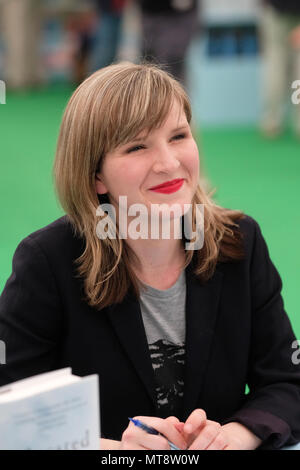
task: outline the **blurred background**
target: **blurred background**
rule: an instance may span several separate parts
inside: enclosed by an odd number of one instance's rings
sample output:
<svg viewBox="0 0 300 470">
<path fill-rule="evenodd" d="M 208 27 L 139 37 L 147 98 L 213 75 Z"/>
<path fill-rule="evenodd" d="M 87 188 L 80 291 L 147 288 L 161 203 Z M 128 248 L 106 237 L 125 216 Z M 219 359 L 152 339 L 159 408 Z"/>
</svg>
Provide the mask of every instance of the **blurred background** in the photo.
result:
<svg viewBox="0 0 300 470">
<path fill-rule="evenodd" d="M 114 61 L 129 60 L 137 63 L 145 58 L 161 64 L 181 81 L 188 91 L 193 107 L 193 128 L 200 150 L 201 180 L 208 190 L 215 190 L 214 199 L 220 205 L 244 211 L 259 222 L 268 245 L 271 257 L 282 278 L 284 304 L 298 338 L 300 338 L 300 313 L 298 296 L 300 265 L 300 251 L 297 244 L 300 237 L 299 193 L 300 181 L 300 95 L 292 86 L 300 77 L 300 0 L 164 0 L 155 2 L 150 0 L 0 0 L 0 196 L 1 224 L 0 247 L 0 293 L 11 272 L 13 254 L 19 242 L 30 233 L 46 225 L 63 214 L 55 197 L 52 178 L 52 167 L 59 127 L 63 111 L 71 94 L 79 83 L 92 72 Z M 292 104 L 293 92 L 297 97 Z"/>
</svg>

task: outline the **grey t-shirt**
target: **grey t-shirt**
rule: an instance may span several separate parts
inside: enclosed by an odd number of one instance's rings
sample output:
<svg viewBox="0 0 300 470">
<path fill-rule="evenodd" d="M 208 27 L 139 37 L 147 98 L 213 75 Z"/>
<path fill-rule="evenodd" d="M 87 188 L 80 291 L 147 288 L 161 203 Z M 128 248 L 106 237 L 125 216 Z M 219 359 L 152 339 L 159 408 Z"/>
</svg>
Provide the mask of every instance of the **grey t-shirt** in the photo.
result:
<svg viewBox="0 0 300 470">
<path fill-rule="evenodd" d="M 143 283 L 143 288 L 141 289 L 140 304 L 143 321 L 148 342 L 150 355 L 155 376 L 156 384 L 157 403 L 160 417 L 164 418 L 172 415 L 176 416 L 180 414 L 182 403 L 184 384 L 185 344 L 185 311 L 186 289 L 185 270 L 183 270 L 175 284 L 166 290 L 160 290 Z"/>
</svg>

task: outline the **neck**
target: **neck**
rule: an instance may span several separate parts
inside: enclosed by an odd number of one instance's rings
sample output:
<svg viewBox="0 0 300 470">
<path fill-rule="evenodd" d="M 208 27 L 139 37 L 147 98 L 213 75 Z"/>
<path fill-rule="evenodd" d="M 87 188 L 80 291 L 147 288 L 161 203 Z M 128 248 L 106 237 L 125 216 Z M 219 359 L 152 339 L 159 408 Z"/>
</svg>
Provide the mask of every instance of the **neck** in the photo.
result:
<svg viewBox="0 0 300 470">
<path fill-rule="evenodd" d="M 170 236 L 167 238 L 151 238 L 150 233 L 147 239 L 138 238 L 138 239 L 127 238 L 126 242 L 138 257 L 140 263 L 132 266 L 135 271 L 141 273 L 139 274 L 154 276 L 160 273 L 167 272 L 171 270 L 180 270 L 184 264 L 185 258 L 185 253 L 180 234 L 181 226 L 181 218 L 174 220 L 174 224 L 171 224 L 170 229 Z"/>
</svg>

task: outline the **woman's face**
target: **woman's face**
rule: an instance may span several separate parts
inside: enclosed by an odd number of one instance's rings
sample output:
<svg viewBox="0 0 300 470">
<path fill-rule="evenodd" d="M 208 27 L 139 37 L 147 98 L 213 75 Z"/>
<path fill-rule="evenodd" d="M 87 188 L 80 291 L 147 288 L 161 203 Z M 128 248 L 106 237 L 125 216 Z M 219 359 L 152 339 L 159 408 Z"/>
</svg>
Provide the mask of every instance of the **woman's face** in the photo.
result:
<svg viewBox="0 0 300 470">
<path fill-rule="evenodd" d="M 180 204 L 183 209 L 183 204 L 190 204 L 197 188 L 199 177 L 199 158 L 197 146 L 192 134 L 184 112 L 176 101 L 175 101 L 164 123 L 159 128 L 152 130 L 149 134 L 142 132 L 130 142 L 117 148 L 106 154 L 102 167 L 101 173 L 97 173 L 96 186 L 97 193 L 102 194 L 108 193 L 110 202 L 118 209 L 119 196 L 127 196 L 127 205 L 128 209 L 132 204 L 139 203 L 145 205 L 150 214 L 152 204 Z M 150 188 L 175 179 L 184 179 L 183 184 L 178 190 L 168 193 L 156 192 Z"/>
</svg>

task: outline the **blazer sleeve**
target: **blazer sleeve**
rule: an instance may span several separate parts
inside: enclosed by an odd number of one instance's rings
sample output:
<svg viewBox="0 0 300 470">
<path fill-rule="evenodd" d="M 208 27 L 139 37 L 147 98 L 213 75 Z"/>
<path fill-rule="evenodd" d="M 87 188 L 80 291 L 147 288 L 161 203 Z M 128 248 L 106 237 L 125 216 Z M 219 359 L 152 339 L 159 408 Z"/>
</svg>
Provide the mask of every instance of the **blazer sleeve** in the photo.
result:
<svg viewBox="0 0 300 470">
<path fill-rule="evenodd" d="M 59 342 L 62 334 L 62 308 L 55 281 L 46 256 L 36 240 L 28 236 L 18 246 L 13 257 L 12 273 L 6 283 L 0 299 L 0 339 L 4 341 L 6 353 L 5 364 L 0 364 L 0 385 L 4 385 L 17 380 L 51 370 L 55 369 Z"/>
<path fill-rule="evenodd" d="M 222 424 L 235 421 L 244 425 L 264 441 L 258 449 L 275 449 L 287 445 L 291 445 L 300 441 L 300 369 L 299 360 L 295 360 L 295 336 L 289 319 L 284 309 L 283 299 L 281 295 L 282 281 L 270 258 L 267 246 L 258 225 L 254 220 L 255 230 L 254 244 L 250 264 L 250 269 L 252 308 L 251 348 L 248 366 L 248 382 L 249 392 L 246 396 L 244 406 Z"/>
</svg>

